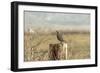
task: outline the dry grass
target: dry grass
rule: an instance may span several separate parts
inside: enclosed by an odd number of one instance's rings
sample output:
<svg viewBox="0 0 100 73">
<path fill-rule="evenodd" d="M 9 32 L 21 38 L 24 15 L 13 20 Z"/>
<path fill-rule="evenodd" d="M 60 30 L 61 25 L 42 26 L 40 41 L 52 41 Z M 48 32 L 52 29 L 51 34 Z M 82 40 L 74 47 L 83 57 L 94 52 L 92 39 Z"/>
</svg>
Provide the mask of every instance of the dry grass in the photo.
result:
<svg viewBox="0 0 100 73">
<path fill-rule="evenodd" d="M 44 61 L 49 60 L 49 55 L 48 57 L 49 53 L 48 55 L 49 48 L 49 44 L 57 43 L 59 42 L 56 37 L 56 34 L 35 34 L 25 33 L 24 36 L 25 36 L 24 39 L 24 49 L 25 47 L 24 52 L 24 61 L 42 61 L 40 60 Z M 64 34 L 64 36 L 63 36 L 66 41 L 67 41 L 68 45 L 68 59 L 85 59 L 90 58 L 90 38 L 89 33 L 84 34 L 82 33 L 75 33 L 71 34 Z"/>
</svg>

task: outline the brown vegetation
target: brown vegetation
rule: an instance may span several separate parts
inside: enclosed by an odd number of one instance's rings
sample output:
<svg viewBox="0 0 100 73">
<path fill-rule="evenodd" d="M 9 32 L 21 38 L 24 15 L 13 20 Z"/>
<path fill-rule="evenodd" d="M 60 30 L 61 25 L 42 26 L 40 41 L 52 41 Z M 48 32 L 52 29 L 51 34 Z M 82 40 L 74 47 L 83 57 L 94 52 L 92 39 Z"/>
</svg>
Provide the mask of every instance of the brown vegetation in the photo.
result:
<svg viewBox="0 0 100 73">
<path fill-rule="evenodd" d="M 50 60 L 49 55 L 49 44 L 52 44 L 59 43 L 58 39 L 57 41 L 56 35 L 55 33 L 51 34 L 36 34 L 28 33 L 28 32 L 24 34 L 24 61 L 45 61 Z M 69 33 L 64 33 L 63 38 L 67 41 L 68 45 L 68 60 L 73 59 L 85 59 L 90 58 L 90 36 L 89 32 L 78 32 L 80 33 L 76 32 L 78 33 L 72 32 L 73 33 L 67 32 Z"/>
</svg>

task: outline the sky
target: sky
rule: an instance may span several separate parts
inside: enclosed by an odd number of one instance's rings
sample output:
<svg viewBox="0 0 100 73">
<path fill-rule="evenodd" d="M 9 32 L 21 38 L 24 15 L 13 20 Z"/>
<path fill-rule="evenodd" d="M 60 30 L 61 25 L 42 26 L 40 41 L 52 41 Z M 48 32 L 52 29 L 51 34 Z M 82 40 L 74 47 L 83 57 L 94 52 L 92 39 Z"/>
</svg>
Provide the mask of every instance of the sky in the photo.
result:
<svg viewBox="0 0 100 73">
<path fill-rule="evenodd" d="M 53 12 L 40 12 L 34 11 L 36 12 L 32 11 L 24 11 L 24 21 L 25 29 L 31 28 L 35 29 L 37 28 L 41 28 L 45 29 L 43 28 L 50 29 L 57 29 L 55 30 L 59 29 L 57 30 L 62 29 L 89 29 L 90 23 L 90 14 L 75 13 L 67 13 Z"/>
</svg>

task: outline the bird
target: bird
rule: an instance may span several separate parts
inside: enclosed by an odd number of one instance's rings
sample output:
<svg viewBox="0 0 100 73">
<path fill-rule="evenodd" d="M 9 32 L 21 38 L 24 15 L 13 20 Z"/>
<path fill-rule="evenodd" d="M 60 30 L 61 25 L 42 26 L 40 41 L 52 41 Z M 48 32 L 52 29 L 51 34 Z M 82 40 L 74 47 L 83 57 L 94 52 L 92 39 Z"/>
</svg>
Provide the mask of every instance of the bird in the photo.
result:
<svg viewBox="0 0 100 73">
<path fill-rule="evenodd" d="M 57 35 L 56 33 L 57 38 L 60 42 L 64 42 L 64 40 L 61 32 L 57 31 L 56 30 Z"/>
</svg>

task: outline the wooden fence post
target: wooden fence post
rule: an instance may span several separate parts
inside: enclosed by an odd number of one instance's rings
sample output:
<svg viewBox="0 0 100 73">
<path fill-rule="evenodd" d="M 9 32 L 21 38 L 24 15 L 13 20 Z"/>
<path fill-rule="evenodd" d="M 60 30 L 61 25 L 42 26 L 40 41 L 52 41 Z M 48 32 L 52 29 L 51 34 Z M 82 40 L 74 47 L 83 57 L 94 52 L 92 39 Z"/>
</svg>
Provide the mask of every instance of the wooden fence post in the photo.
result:
<svg viewBox="0 0 100 73">
<path fill-rule="evenodd" d="M 50 60 L 66 60 L 67 58 L 67 51 L 68 53 L 67 48 L 67 43 L 59 43 L 55 44 L 49 44 L 49 56 Z"/>
</svg>

